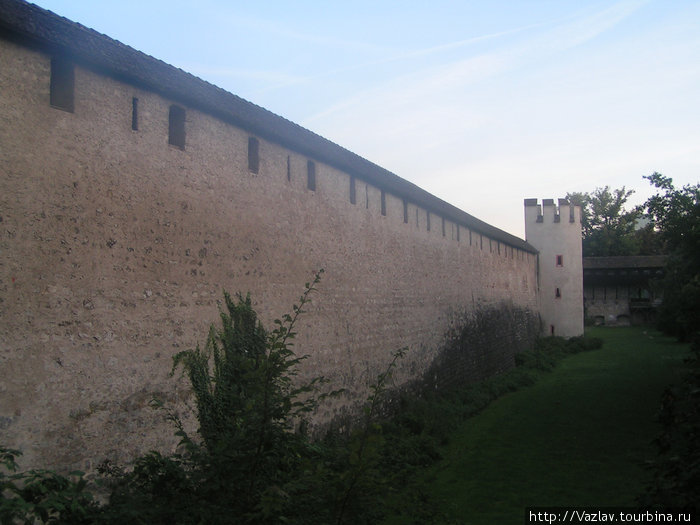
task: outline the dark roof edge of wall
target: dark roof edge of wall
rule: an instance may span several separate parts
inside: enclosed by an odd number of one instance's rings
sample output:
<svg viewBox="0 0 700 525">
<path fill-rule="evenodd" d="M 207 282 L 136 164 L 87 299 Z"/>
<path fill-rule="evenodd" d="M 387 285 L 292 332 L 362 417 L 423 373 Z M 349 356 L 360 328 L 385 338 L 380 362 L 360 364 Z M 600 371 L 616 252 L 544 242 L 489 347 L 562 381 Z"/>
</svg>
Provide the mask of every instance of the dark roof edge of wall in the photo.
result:
<svg viewBox="0 0 700 525">
<path fill-rule="evenodd" d="M 416 185 L 330 141 L 286 119 L 171 65 L 132 48 L 93 30 L 22 0 L 0 0 L 0 33 L 12 34 L 21 41 L 52 53 L 64 53 L 82 65 L 99 72 L 157 93 L 242 128 L 249 132 L 332 166 L 388 192 L 463 226 L 514 247 L 533 253 L 538 251 L 525 241 L 478 219 L 420 188 Z"/>
<path fill-rule="evenodd" d="M 583 257 L 583 269 L 603 269 L 626 268 L 659 268 L 664 267 L 668 259 L 668 255 L 653 255 L 649 256 L 605 256 Z"/>
</svg>

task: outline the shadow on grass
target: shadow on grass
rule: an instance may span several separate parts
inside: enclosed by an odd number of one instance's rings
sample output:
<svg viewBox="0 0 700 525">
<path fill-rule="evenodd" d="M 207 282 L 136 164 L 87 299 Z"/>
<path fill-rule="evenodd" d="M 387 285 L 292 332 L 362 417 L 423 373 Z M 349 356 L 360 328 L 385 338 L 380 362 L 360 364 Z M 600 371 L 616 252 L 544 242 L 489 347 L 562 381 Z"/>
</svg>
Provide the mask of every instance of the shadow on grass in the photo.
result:
<svg viewBox="0 0 700 525">
<path fill-rule="evenodd" d="M 683 358 L 687 356 L 687 347 L 650 330 L 627 327 L 589 330 L 586 337 L 564 344 L 555 338 L 543 340 L 537 350 L 518 356 L 520 366 L 503 375 L 439 399 L 427 400 L 409 408 L 406 416 L 423 422 L 432 419 L 423 430 L 439 439 L 441 460 L 420 473 L 395 496 L 399 510 L 384 523 L 521 523 L 525 506 L 632 506 L 650 477 L 643 462 L 654 455 L 652 443 L 659 430 L 657 419 L 661 394 L 665 387 L 678 379 Z M 605 344 L 595 351 L 579 353 L 596 347 L 599 340 Z"/>
</svg>

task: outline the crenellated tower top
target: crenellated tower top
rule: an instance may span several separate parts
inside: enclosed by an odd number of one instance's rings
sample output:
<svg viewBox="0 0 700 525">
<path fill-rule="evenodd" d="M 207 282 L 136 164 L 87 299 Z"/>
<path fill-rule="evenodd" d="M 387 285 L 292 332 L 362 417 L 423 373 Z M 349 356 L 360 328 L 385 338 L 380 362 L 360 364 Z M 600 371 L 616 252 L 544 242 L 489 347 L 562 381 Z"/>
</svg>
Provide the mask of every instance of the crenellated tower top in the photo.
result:
<svg viewBox="0 0 700 525">
<path fill-rule="evenodd" d="M 538 204 L 538 199 L 534 198 L 524 200 L 526 224 L 532 221 L 539 223 L 559 223 L 563 221 L 571 223 L 581 223 L 581 208 L 577 205 L 573 205 L 566 199 L 557 199 L 557 206 L 554 199 L 542 199 L 542 204 Z"/>
</svg>

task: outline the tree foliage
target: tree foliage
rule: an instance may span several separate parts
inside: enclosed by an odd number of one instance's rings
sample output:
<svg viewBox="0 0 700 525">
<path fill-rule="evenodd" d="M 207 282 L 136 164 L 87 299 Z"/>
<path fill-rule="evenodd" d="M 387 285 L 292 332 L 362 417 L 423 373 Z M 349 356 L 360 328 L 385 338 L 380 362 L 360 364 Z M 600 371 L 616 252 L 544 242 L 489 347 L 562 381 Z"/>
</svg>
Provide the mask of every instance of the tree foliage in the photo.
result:
<svg viewBox="0 0 700 525">
<path fill-rule="evenodd" d="M 568 193 L 567 198 L 571 203 L 580 205 L 582 210 L 583 250 L 583 256 L 601 256 L 636 255 L 640 253 L 642 239 L 635 232 L 635 226 L 640 215 L 640 210 L 634 209 L 629 211 L 625 209 L 625 205 L 635 190 L 628 190 L 624 187 L 610 191 L 609 185 L 589 193 L 580 192 Z"/>
<path fill-rule="evenodd" d="M 647 200 L 644 207 L 654 227 L 663 241 L 669 256 L 663 286 L 664 298 L 659 313 L 660 329 L 684 340 L 689 340 L 700 328 L 700 185 L 687 185 L 676 189 L 671 178 L 656 172 L 645 177 L 659 192 Z"/>
<path fill-rule="evenodd" d="M 99 506 L 94 500 L 91 493 L 86 490 L 87 482 L 80 471 L 71 472 L 67 477 L 51 471 L 40 469 L 17 473 L 18 467 L 16 460 L 21 455 L 20 451 L 0 446 L 0 488 L 0 523 L 11 525 L 21 523 L 27 525 L 39 523 L 60 525 L 64 524 L 85 525 L 95 523 L 95 516 L 99 515 Z"/>
<path fill-rule="evenodd" d="M 317 390 L 325 382 L 321 376 L 296 385 L 297 366 L 305 358 L 296 356 L 291 348 L 297 321 L 320 279 L 320 271 L 293 308 L 293 313 L 275 321 L 275 328 L 268 333 L 262 326 L 252 306 L 250 297 L 224 295 L 224 307 L 220 313 L 220 327 L 211 326 L 205 347 L 181 352 L 174 356 L 173 372 L 180 367 L 192 385 L 199 425 L 198 436 L 189 436 L 177 417 L 171 414 L 185 449 L 185 454 L 167 457 L 152 453 L 138 460 L 133 472 L 118 477 L 108 510 L 118 517 L 135 511 L 139 523 L 231 523 L 300 523 L 309 517 L 310 508 L 299 495 L 299 491 L 312 492 L 321 510 L 331 507 L 330 492 L 317 485 L 329 472 L 319 472 L 323 451 L 312 443 L 302 432 L 304 418 L 325 395 Z"/>
<path fill-rule="evenodd" d="M 662 236 L 669 250 L 677 252 L 687 259 L 689 263 L 696 268 L 700 267 L 700 185 L 686 185 L 681 188 L 675 188 L 672 179 L 656 172 L 651 175 L 645 177 L 656 189 L 664 191 L 649 198 L 645 204 L 648 215 Z"/>
<path fill-rule="evenodd" d="M 645 506 L 659 506 L 663 508 L 692 509 L 697 506 L 700 477 L 700 444 L 698 440 L 700 433 L 700 340 L 696 339 L 691 347 L 692 354 L 686 361 L 685 375 L 680 382 L 667 388 L 662 398 L 659 415 L 662 431 L 655 441 L 659 456 L 649 462 L 653 478 L 645 493 L 640 498 L 640 503 Z"/>
<path fill-rule="evenodd" d="M 686 372 L 681 382 L 668 388 L 663 398 L 660 419 L 663 431 L 656 441 L 659 455 L 651 464 L 654 479 L 641 500 L 642 504 L 691 509 L 697 505 L 697 489 L 700 484 L 700 368 L 700 185 L 687 185 L 676 189 L 671 178 L 656 172 L 646 178 L 659 192 L 647 200 L 644 206 L 650 219 L 667 247 L 669 254 L 663 283 L 663 302 L 659 309 L 659 328 L 681 340 L 691 341 L 692 356 L 686 360 Z"/>
<path fill-rule="evenodd" d="M 351 435 L 323 441 L 314 441 L 305 434 L 305 418 L 325 397 L 337 395 L 339 391 L 320 391 L 326 381 L 320 376 L 303 383 L 297 375 L 297 366 L 306 358 L 297 356 L 292 349 L 296 323 L 320 280 L 320 271 L 288 315 L 274 321 L 275 327 L 270 333 L 264 329 L 253 310 L 250 297 L 224 295 L 224 307 L 220 313 L 220 327 L 211 326 L 205 347 L 178 353 L 174 358 L 173 372 L 180 368 L 192 385 L 199 428 L 196 436 L 189 436 L 175 414 L 170 416 L 182 441 L 183 453 L 166 456 L 153 452 L 138 459 L 130 472 L 116 471 L 109 505 L 103 508 L 102 523 L 184 524 L 221 523 L 261 524 L 271 523 L 306 524 L 374 523 L 383 510 L 377 504 L 388 489 L 388 478 L 382 474 L 379 465 L 383 443 L 381 426 L 377 421 L 377 411 L 392 370 L 404 351 L 399 351 L 371 390 L 363 423 Z"/>
</svg>

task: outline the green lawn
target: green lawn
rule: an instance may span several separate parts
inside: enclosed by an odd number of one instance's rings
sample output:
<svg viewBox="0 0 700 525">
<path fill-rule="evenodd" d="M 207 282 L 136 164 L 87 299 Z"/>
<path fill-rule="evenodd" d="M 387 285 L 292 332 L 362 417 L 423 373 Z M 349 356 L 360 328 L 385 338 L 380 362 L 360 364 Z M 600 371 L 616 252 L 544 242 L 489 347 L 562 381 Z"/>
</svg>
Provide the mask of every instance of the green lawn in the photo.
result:
<svg viewBox="0 0 700 525">
<path fill-rule="evenodd" d="M 652 441 L 660 429 L 655 419 L 661 394 L 665 387 L 678 379 L 682 361 L 689 354 L 687 346 L 678 344 L 654 331 L 635 328 L 598 328 L 587 331 L 587 335 L 604 338 L 602 349 L 566 357 L 555 369 L 532 386 L 500 398 L 480 414 L 468 420 L 452 438 L 443 460 L 426 474 L 425 490 L 443 504 L 442 508 L 460 524 L 522 524 L 525 506 L 631 506 L 646 484 L 648 474 L 643 465 L 645 459 L 655 455 Z"/>
</svg>

